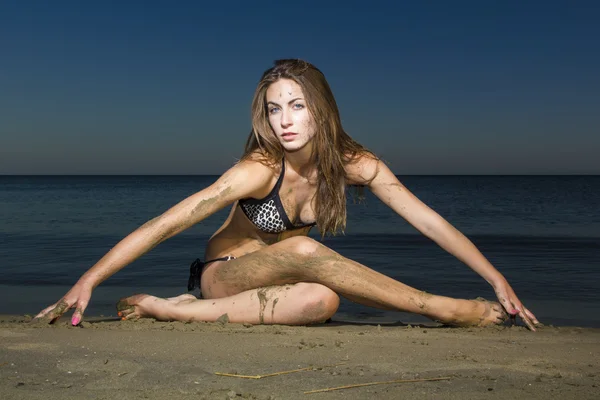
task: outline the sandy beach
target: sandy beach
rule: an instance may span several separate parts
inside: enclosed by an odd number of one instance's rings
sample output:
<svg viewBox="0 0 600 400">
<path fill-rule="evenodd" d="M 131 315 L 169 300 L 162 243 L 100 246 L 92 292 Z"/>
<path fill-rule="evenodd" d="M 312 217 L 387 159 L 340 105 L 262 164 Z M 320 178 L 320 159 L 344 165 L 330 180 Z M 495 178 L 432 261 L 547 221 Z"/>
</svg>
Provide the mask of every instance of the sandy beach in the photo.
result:
<svg viewBox="0 0 600 400">
<path fill-rule="evenodd" d="M 600 329 L 546 326 L 534 334 L 519 326 L 486 328 L 451 328 L 435 326 L 413 326 L 397 323 L 384 325 L 347 322 L 334 322 L 314 327 L 258 326 L 223 323 L 166 323 L 147 320 L 121 322 L 113 318 L 90 318 L 79 327 L 71 327 L 65 318 L 52 326 L 28 323 L 29 317 L 1 316 L 0 321 L 0 354 L 1 398 L 6 399 L 270 399 L 402 399 L 448 398 L 452 399 L 511 398 L 546 399 L 550 398 L 597 399 L 600 392 Z M 388 383 L 311 393 L 306 392 L 368 383 L 434 378 L 442 380 Z M 256 379 L 220 375 L 216 373 L 264 377 Z M 286 374 L 275 373 L 297 370 Z"/>
</svg>

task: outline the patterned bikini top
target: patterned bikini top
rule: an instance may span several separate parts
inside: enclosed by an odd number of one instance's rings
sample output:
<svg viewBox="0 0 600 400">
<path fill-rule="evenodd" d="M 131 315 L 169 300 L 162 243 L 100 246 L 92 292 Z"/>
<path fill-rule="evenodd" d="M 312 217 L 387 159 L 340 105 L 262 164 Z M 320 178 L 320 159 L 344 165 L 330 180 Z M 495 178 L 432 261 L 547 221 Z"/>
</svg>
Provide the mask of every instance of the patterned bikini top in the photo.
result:
<svg viewBox="0 0 600 400">
<path fill-rule="evenodd" d="M 287 230 L 291 230 L 314 226 L 315 223 L 310 224 L 294 225 L 287 215 L 280 199 L 279 192 L 285 172 L 285 159 L 282 163 L 281 173 L 276 184 L 269 194 L 262 199 L 257 199 L 249 198 L 239 200 L 239 204 L 243 212 L 254 225 L 261 230 L 268 233 L 280 233 Z"/>
</svg>

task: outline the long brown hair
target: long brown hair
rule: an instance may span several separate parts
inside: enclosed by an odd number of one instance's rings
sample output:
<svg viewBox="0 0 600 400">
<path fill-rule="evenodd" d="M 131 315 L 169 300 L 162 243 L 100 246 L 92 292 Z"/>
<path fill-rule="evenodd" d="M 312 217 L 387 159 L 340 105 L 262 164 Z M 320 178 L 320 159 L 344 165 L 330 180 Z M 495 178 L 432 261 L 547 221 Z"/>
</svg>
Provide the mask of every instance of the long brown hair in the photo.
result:
<svg viewBox="0 0 600 400">
<path fill-rule="evenodd" d="M 358 159 L 361 154 L 376 158 L 376 156 L 351 138 L 342 127 L 339 111 L 335 99 L 323 73 L 313 65 L 305 61 L 297 59 L 284 59 L 275 61 L 275 65 L 264 73 L 256 89 L 252 103 L 252 130 L 248 138 L 242 160 L 247 159 L 257 152 L 261 154 L 267 164 L 274 165 L 284 157 L 283 148 L 274 134 L 269 122 L 266 101 L 266 93 L 269 86 L 280 79 L 291 79 L 301 87 L 309 111 L 315 122 L 316 132 L 313 141 L 311 160 L 317 167 L 317 191 L 313 199 L 317 225 L 322 235 L 329 233 L 334 235 L 340 231 L 344 231 L 346 224 L 346 200 L 345 189 L 347 177 L 344 166 Z"/>
</svg>

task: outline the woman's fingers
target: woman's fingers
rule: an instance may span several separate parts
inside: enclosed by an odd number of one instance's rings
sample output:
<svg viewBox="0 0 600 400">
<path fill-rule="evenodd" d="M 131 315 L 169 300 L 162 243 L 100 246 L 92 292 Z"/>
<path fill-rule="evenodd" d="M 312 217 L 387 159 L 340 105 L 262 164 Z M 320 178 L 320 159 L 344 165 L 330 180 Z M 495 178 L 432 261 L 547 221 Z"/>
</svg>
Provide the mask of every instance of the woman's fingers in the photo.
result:
<svg viewBox="0 0 600 400">
<path fill-rule="evenodd" d="M 74 306 L 74 304 L 70 304 L 63 298 L 58 302 L 46 308 L 36 315 L 32 321 L 33 322 L 43 322 L 51 324 L 57 321 L 63 314 Z M 81 307 L 78 307 L 73 317 L 72 321 L 73 325 L 77 324 L 81 321 L 83 312 L 87 304 L 85 304 Z"/>
<path fill-rule="evenodd" d="M 539 323 L 533 314 L 528 310 L 517 300 L 515 303 L 513 303 L 518 312 L 518 314 L 525 323 L 530 330 L 532 331 L 536 331 L 535 324 Z"/>
<path fill-rule="evenodd" d="M 60 318 L 67 310 L 71 308 L 72 305 L 68 304 L 68 303 L 65 299 L 61 299 L 55 306 L 46 313 L 40 319 L 51 324 Z"/>
<path fill-rule="evenodd" d="M 49 323 L 53 323 L 59 319 L 66 311 L 70 309 L 72 305 L 67 302 L 67 301 L 63 299 L 58 302 L 56 306 L 46 317 L 49 321 Z"/>
<path fill-rule="evenodd" d="M 36 321 L 40 319 L 45 317 L 46 315 L 47 314 L 56 307 L 57 303 L 55 303 L 51 305 L 44 309 L 33 318 L 34 321 Z"/>
<path fill-rule="evenodd" d="M 509 296 L 504 293 L 500 294 L 498 294 L 498 298 L 500 302 L 508 314 L 513 315 L 517 313 L 517 311 L 513 305 L 511 301 L 509 301 L 508 297 Z"/>
<path fill-rule="evenodd" d="M 83 314 L 89 302 L 91 295 L 91 289 L 82 284 L 77 284 L 56 303 L 44 309 L 34 317 L 33 321 L 40 322 L 52 323 L 59 319 L 65 312 L 72 308 L 77 307 L 72 317 L 71 322 L 74 325 L 79 324 L 83 318 Z"/>
<path fill-rule="evenodd" d="M 77 303 L 77 306 L 75 312 L 74 312 L 71 320 L 71 324 L 74 326 L 78 325 L 82 320 L 83 318 L 83 314 L 87 306 L 87 302 L 82 300 Z"/>
<path fill-rule="evenodd" d="M 539 323 L 536 317 L 528 310 L 527 310 L 513 293 L 509 296 L 508 292 L 502 291 L 497 294 L 500 302 L 504 308 L 509 314 L 512 317 L 519 315 L 529 329 L 533 331 L 536 331 L 535 325 Z"/>
<path fill-rule="evenodd" d="M 536 331 L 534 323 L 531 320 L 527 315 L 525 311 L 525 310 L 524 306 L 521 311 L 520 310 L 519 315 L 525 323 L 530 330 L 535 331 Z"/>
<path fill-rule="evenodd" d="M 531 311 L 526 308 L 524 308 L 524 310 L 527 316 L 531 319 L 534 324 L 539 324 L 539 322 L 535 316 Z"/>
</svg>

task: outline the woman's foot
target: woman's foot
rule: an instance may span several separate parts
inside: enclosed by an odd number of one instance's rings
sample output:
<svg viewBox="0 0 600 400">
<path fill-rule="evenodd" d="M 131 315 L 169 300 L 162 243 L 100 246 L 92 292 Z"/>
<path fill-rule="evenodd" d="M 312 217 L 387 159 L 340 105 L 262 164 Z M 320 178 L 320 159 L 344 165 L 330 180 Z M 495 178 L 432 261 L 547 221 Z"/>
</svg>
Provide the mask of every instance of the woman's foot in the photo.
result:
<svg viewBox="0 0 600 400">
<path fill-rule="evenodd" d="M 166 300 L 174 304 L 183 304 L 198 300 L 194 295 L 190 294 L 183 294 L 181 295 L 167 298 Z"/>
<path fill-rule="evenodd" d="M 478 298 L 474 300 L 453 300 L 454 304 L 448 310 L 452 310 L 440 320 L 446 324 L 458 326 L 476 326 L 480 327 L 492 325 L 497 325 L 501 324 L 509 318 L 501 304 L 489 301 L 482 298 Z"/>
<path fill-rule="evenodd" d="M 123 320 L 145 318 L 153 318 L 165 321 L 171 320 L 170 311 L 173 305 L 192 302 L 196 300 L 196 297 L 190 294 L 185 294 L 178 296 L 165 299 L 145 294 L 138 294 L 120 300 L 116 305 L 119 317 Z"/>
</svg>

